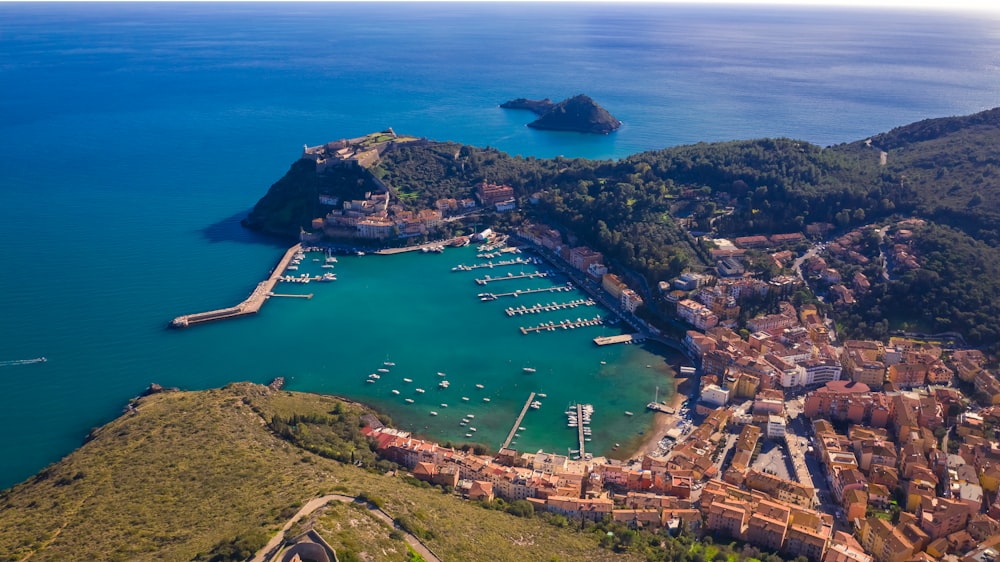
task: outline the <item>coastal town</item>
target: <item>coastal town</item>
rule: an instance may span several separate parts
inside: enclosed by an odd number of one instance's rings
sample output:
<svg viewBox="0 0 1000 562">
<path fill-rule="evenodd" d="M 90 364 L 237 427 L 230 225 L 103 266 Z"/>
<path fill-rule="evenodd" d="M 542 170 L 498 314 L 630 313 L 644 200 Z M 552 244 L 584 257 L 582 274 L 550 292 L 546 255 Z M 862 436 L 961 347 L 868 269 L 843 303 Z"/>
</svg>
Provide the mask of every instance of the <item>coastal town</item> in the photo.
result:
<svg viewBox="0 0 1000 562">
<path fill-rule="evenodd" d="M 408 470 L 414 478 L 455 490 L 470 500 L 528 501 L 536 510 L 591 521 L 611 520 L 639 528 L 727 537 L 786 557 L 835 562 L 902 562 L 912 560 L 992 561 L 1000 550 L 1000 449 L 993 426 L 1000 417 L 1000 382 L 981 351 L 966 349 L 959 335 L 901 335 L 879 340 L 838 340 L 838 329 L 826 312 L 850 305 L 872 288 L 872 275 L 886 280 L 921 266 L 908 241 L 919 220 L 907 219 L 890 224 L 862 226 L 827 240 L 834 225 L 810 224 L 801 232 L 706 240 L 714 267 L 688 271 L 651 289 L 625 271 L 613 272 L 602 253 L 578 242 L 572 233 L 541 223 L 524 222 L 508 235 L 517 248 L 533 251 L 590 297 L 620 316 L 629 333 L 594 339 L 596 346 L 650 340 L 682 350 L 694 365 L 679 372 L 670 404 L 655 400 L 647 406 L 655 420 L 638 453 L 628 459 L 584 453 L 584 410 L 567 411 L 571 427 L 578 427 L 580 446 L 568 454 L 517 451 L 511 443 L 521 418 L 496 454 L 481 454 L 419 438 L 370 418 L 364 430 L 379 456 Z M 321 245 L 327 240 L 387 240 L 425 236 L 444 220 L 459 220 L 475 212 L 506 213 L 519 205 L 513 188 L 484 181 L 470 188 L 470 198 L 439 199 L 433 209 L 409 210 L 395 202 L 388 187 L 347 202 L 320 194 L 326 213 L 300 234 L 302 242 Z M 372 166 L 383 152 L 403 140 L 389 132 L 305 149 L 303 158 L 315 161 L 318 170 L 331 166 Z M 488 230 L 446 243 L 493 242 L 496 234 Z M 772 274 L 761 276 L 753 261 L 764 261 Z M 544 324 L 521 333 L 558 327 Z M 509 307 L 508 317 L 528 311 Z M 821 297 L 804 303 L 801 293 Z M 521 415 L 533 405 L 531 393 Z"/>
<path fill-rule="evenodd" d="M 651 403 L 658 419 L 644 450 L 633 458 L 583 457 L 502 448 L 494 455 L 479 455 L 413 437 L 407 432 L 372 424 L 365 428 L 379 455 L 408 469 L 415 478 L 456 489 L 471 500 L 529 501 L 536 510 L 595 521 L 609 519 L 640 528 L 666 528 L 728 537 L 786 556 L 828 561 L 990 560 L 1000 542 L 1000 503 L 995 502 L 1000 481 L 1000 450 L 992 436 L 992 425 L 1000 416 L 1000 384 L 980 352 L 911 338 L 893 338 L 886 344 L 876 341 L 837 341 L 830 322 L 812 303 L 798 307 L 779 299 L 779 312 L 752 317 L 741 327 L 736 321 L 741 300 L 771 293 L 782 297 L 808 280 L 790 274 L 766 281 L 730 272 L 741 240 L 736 242 L 715 275 L 686 273 L 660 289 L 675 304 L 677 318 L 690 325 L 682 344 L 698 366 L 698 381 L 688 379 L 690 398 L 679 391 L 673 404 Z M 635 311 L 644 301 L 603 265 L 600 253 L 585 247 L 567 247 L 556 230 L 535 224 L 517 232 L 524 239 L 565 259 L 565 265 L 596 281 L 617 310 Z M 806 259 L 801 271 L 812 280 L 836 277 L 830 267 Z M 974 387 L 979 404 L 964 397 L 961 385 Z M 774 259 L 789 259 L 778 250 Z"/>
</svg>

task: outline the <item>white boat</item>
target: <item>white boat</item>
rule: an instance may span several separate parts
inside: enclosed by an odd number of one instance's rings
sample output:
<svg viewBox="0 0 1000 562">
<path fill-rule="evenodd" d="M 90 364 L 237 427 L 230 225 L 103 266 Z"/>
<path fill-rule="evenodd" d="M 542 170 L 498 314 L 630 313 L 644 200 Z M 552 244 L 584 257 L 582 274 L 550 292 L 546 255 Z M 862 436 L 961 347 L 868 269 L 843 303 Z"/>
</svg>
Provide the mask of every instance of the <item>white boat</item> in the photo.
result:
<svg viewBox="0 0 1000 562">
<path fill-rule="evenodd" d="M 367 378 L 366 383 L 374 383 L 377 382 L 373 379 L 368 379 Z"/>
<path fill-rule="evenodd" d="M 625 415 L 628 416 L 632 416 L 634 415 L 633 412 L 629 411 L 625 411 Z"/>
<path fill-rule="evenodd" d="M 390 372 L 389 369 L 384 368 L 380 368 L 376 370 L 381 373 L 386 373 Z"/>
<path fill-rule="evenodd" d="M 465 401 L 469 401 L 469 398 L 467 397 L 462 397 L 462 400 Z"/>
<path fill-rule="evenodd" d="M 391 392 L 395 395 L 397 395 L 401 393 L 398 390 L 394 389 Z"/>
<path fill-rule="evenodd" d="M 374 379 L 376 380 L 380 379 L 380 375 L 373 373 L 369 375 L 369 379 Z"/>
<path fill-rule="evenodd" d="M 386 361 L 383 364 L 386 366 L 395 366 L 396 364 L 394 362 Z"/>
<path fill-rule="evenodd" d="M 334 269 L 335 266 L 334 266 L 330 264 L 325 264 L 321 266 L 321 268 L 328 269 Z"/>
<path fill-rule="evenodd" d="M 328 256 L 327 258 L 326 256 L 325 262 L 329 264 L 330 263 L 337 263 L 337 258 L 333 256 Z"/>
<path fill-rule="evenodd" d="M 414 390 L 418 393 L 424 393 L 425 391 L 425 390 L 421 388 L 417 388 Z"/>
<path fill-rule="evenodd" d="M 538 392 L 537 397 L 542 398 L 547 398 L 547 394 L 543 393 L 539 393 Z"/>
<path fill-rule="evenodd" d="M 412 381 L 413 380 L 409 378 L 405 378 L 404 377 L 403 382 L 407 383 L 411 383 Z"/>
<path fill-rule="evenodd" d="M 531 367 L 524 367 L 523 370 L 526 373 L 535 373 L 536 371 L 536 369 Z"/>
<path fill-rule="evenodd" d="M 286 267 L 286 270 L 293 271 L 297 271 L 298 269 L 298 267 L 293 265 L 289 265 L 291 266 Z"/>
<path fill-rule="evenodd" d="M 449 387 L 450 385 L 451 384 L 447 381 L 441 381 L 438 386 L 441 388 L 445 389 Z"/>
<path fill-rule="evenodd" d="M 474 432 L 478 431 L 477 430 L 475 427 L 471 427 L 470 426 L 469 431 Z"/>
<path fill-rule="evenodd" d="M 430 411 L 430 415 L 433 416 L 437 416 L 438 414 L 438 412 L 434 411 Z"/>
<path fill-rule="evenodd" d="M 441 372 L 437 372 L 437 376 L 441 377 L 445 377 L 446 375 L 445 373 Z"/>
<path fill-rule="evenodd" d="M 475 415 L 473 414 L 467 414 L 466 418 L 473 419 L 475 418 Z"/>
<path fill-rule="evenodd" d="M 526 430 L 525 427 L 521 426 L 517 429 L 520 431 L 524 431 Z"/>
<path fill-rule="evenodd" d="M 490 398 L 486 397 L 484 397 L 483 400 L 485 402 L 490 402 Z"/>
<path fill-rule="evenodd" d="M 470 438 L 472 437 L 472 434 L 471 433 L 467 433 L 466 432 L 465 437 Z"/>
<path fill-rule="evenodd" d="M 474 386 L 478 389 L 483 389 L 484 387 L 485 386 L 481 384 L 477 384 Z"/>
<path fill-rule="evenodd" d="M 404 401 L 409 404 L 415 403 L 414 402 L 414 400 L 409 398 L 408 398 Z"/>
<path fill-rule="evenodd" d="M 440 407 L 445 408 L 449 407 L 447 403 L 442 403 L 441 402 Z"/>
<path fill-rule="evenodd" d="M 606 361 L 600 361 L 601 366 L 602 365 L 606 365 L 607 364 Z"/>
</svg>

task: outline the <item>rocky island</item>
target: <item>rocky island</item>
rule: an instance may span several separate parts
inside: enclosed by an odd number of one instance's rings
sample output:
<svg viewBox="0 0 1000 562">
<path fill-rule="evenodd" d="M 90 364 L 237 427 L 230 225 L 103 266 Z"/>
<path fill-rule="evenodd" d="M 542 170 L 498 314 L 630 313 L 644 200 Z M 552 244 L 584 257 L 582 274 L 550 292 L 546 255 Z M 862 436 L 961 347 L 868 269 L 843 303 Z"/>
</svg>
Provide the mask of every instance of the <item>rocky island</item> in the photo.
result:
<svg viewBox="0 0 1000 562">
<path fill-rule="evenodd" d="M 504 103 L 499 106 L 505 109 L 526 109 L 538 114 L 539 118 L 527 125 L 530 127 L 540 129 L 581 132 L 585 133 L 608 134 L 616 130 L 621 126 L 621 122 L 588 96 L 581 94 L 554 104 L 550 99 L 534 100 L 519 98 Z"/>
</svg>

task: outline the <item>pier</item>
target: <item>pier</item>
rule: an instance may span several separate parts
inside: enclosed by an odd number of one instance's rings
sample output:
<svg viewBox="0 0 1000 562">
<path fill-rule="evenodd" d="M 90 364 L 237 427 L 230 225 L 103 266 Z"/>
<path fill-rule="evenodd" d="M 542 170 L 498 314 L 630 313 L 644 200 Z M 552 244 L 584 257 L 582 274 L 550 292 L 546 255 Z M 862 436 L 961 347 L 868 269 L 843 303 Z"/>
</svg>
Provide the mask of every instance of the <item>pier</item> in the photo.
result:
<svg viewBox="0 0 1000 562">
<path fill-rule="evenodd" d="M 594 326 L 604 324 L 602 319 L 599 315 L 591 319 L 588 319 L 572 321 L 568 319 L 562 321 L 558 323 L 554 322 L 542 323 L 536 326 L 526 327 L 520 327 L 520 331 L 525 335 L 533 332 L 550 331 L 554 331 L 559 328 L 564 329 L 574 329 L 579 327 Z"/>
<path fill-rule="evenodd" d="M 507 280 L 543 278 L 548 276 L 548 272 L 533 272 L 531 273 L 521 273 L 517 275 L 510 273 L 506 276 L 498 277 L 493 277 L 487 276 L 481 279 L 479 278 L 475 279 L 475 282 L 480 285 L 485 285 L 492 282 Z"/>
<path fill-rule="evenodd" d="M 627 343 L 637 343 L 641 342 L 645 339 L 642 334 L 638 333 L 632 334 L 625 334 L 613 336 L 603 336 L 594 338 L 594 343 L 599 346 Z"/>
<path fill-rule="evenodd" d="M 586 454 L 585 449 L 584 421 L 583 412 L 583 404 L 576 404 L 577 420 L 577 428 L 579 448 L 579 455 L 580 459 L 585 459 Z"/>
<path fill-rule="evenodd" d="M 538 293 L 551 292 L 564 292 L 572 290 L 572 286 L 567 284 L 548 288 L 531 289 L 517 290 L 512 292 L 502 293 L 482 293 L 478 295 L 481 300 L 488 301 L 504 297 L 518 297 L 522 295 L 526 295 Z"/>
<path fill-rule="evenodd" d="M 533 314 L 571 308 L 575 308 L 579 306 L 593 306 L 595 302 L 589 299 L 580 299 L 563 303 L 536 304 L 530 307 L 523 306 L 515 308 L 511 306 L 504 311 L 508 316 L 512 317 L 516 315 Z"/>
<path fill-rule="evenodd" d="M 493 269 L 491 268 L 518 265 L 530 265 L 536 263 L 531 259 L 527 259 L 519 257 L 513 259 L 496 262 L 490 262 L 468 265 L 460 264 L 452 268 L 452 271 L 469 271 L 486 268 Z"/>
<path fill-rule="evenodd" d="M 523 419 L 536 395 L 536 392 L 531 392 L 518 416 L 517 417 L 511 429 L 501 447 L 501 449 L 508 448 L 517 431 L 520 426 Z"/>
<path fill-rule="evenodd" d="M 267 279 L 258 283 L 251 294 L 243 301 L 236 306 L 204 312 L 180 316 L 171 321 L 170 326 L 177 328 L 184 328 L 194 325 L 217 320 L 221 320 L 256 314 L 272 292 L 294 255 L 302 250 L 301 244 L 296 244 L 287 250 Z"/>
<path fill-rule="evenodd" d="M 268 294 L 269 297 L 274 297 L 297 298 L 310 299 L 314 297 L 313 293 L 305 294 L 287 294 L 273 293 L 273 292 Z"/>
</svg>

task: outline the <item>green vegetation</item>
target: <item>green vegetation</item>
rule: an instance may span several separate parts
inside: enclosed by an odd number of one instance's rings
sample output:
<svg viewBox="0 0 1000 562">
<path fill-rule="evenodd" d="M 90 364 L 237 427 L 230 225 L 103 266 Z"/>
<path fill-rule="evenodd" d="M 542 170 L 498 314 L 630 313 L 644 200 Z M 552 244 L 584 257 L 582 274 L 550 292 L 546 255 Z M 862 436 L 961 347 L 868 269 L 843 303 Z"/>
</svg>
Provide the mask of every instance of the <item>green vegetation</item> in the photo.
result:
<svg viewBox="0 0 1000 562">
<path fill-rule="evenodd" d="M 1000 333 L 1000 322 L 988 295 L 996 294 L 995 280 L 1000 261 L 1000 160 L 994 148 L 1000 144 L 1000 108 L 970 116 L 922 121 L 865 140 L 826 148 L 790 139 L 764 139 L 690 145 L 640 153 L 618 161 L 509 156 L 492 148 L 478 148 L 449 143 L 408 144 L 387 152 L 376 171 L 407 208 L 427 208 L 439 197 L 470 198 L 475 185 L 485 180 L 511 185 L 521 200 L 519 212 L 499 215 L 484 211 L 474 219 L 480 226 L 514 226 L 526 219 L 546 222 L 604 253 L 613 268 L 650 286 L 686 270 L 712 266 L 707 245 L 687 235 L 687 229 L 731 235 L 801 232 L 811 223 L 829 223 L 841 231 L 895 217 L 918 216 L 933 223 L 917 243 L 929 257 L 927 265 L 882 288 L 872 274 L 873 290 L 864 302 L 836 319 L 858 337 L 884 337 L 890 329 L 959 330 L 975 345 L 993 344 Z M 247 222 L 252 226 L 280 224 L 288 232 L 308 223 L 306 196 L 316 191 L 302 187 L 324 182 L 333 189 L 357 187 L 358 178 L 311 178 L 297 166 L 269 192 Z M 964 278 L 975 255 L 983 266 Z M 537 205 L 527 204 L 531 195 L 537 195 Z M 927 308 L 914 307 L 913 296 Z"/>
<path fill-rule="evenodd" d="M 35 560 L 89 559 L 98 560 L 235 560 L 258 548 L 309 499 L 329 493 L 365 496 L 395 517 L 405 519 L 422 533 L 431 549 L 447 560 L 497 560 L 600 559 L 609 557 L 593 536 L 545 525 L 501 512 L 489 512 L 437 489 L 408 486 L 396 477 L 315 455 L 276 435 L 268 426 L 269 420 L 302 416 L 295 425 L 330 427 L 328 447 L 337 452 L 351 442 L 358 452 L 369 445 L 352 437 L 363 409 L 332 397 L 271 391 L 262 386 L 242 383 L 213 391 L 158 393 L 139 400 L 137 414 L 127 414 L 99 429 L 81 448 L 27 481 L 0 493 L 0 560 L 19 560 L 31 554 Z M 390 529 L 352 528 L 350 521 L 362 516 L 345 505 L 319 515 L 320 527 L 335 531 L 332 539 L 356 554 L 371 553 L 381 544 L 401 545 Z M 343 429 L 334 430 L 326 417 L 343 416 Z M 307 441 L 323 448 L 321 438 Z"/>
</svg>

